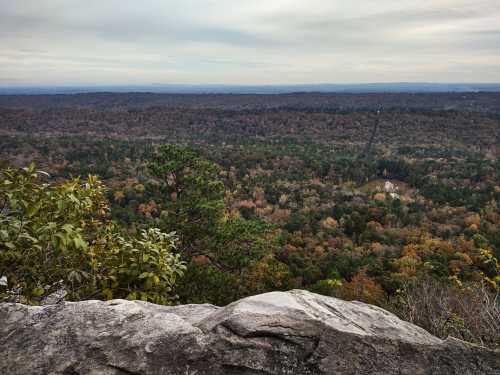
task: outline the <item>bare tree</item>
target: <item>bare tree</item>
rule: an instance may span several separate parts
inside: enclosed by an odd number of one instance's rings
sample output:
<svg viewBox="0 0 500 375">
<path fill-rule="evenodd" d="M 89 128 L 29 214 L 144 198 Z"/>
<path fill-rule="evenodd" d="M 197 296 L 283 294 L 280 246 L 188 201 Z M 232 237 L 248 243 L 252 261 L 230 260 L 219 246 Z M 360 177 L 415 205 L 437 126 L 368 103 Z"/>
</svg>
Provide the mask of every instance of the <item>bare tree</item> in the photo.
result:
<svg viewBox="0 0 500 375">
<path fill-rule="evenodd" d="M 443 338 L 450 336 L 476 343 L 496 349 L 500 348 L 500 298 L 498 292 L 491 291 L 484 285 L 480 283 L 472 283 L 461 286 L 451 285 L 430 278 L 407 283 L 396 297 L 391 300 L 387 308 L 393 311 L 403 319 L 420 326 L 437 336 Z"/>
</svg>

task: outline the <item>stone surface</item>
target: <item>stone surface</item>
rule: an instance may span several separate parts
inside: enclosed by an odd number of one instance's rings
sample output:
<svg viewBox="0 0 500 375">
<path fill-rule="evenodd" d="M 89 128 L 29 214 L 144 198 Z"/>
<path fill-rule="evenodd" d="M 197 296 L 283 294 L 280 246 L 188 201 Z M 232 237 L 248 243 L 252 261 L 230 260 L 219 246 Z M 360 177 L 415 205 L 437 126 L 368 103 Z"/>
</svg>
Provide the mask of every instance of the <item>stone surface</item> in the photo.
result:
<svg viewBox="0 0 500 375">
<path fill-rule="evenodd" d="M 452 339 L 441 340 L 377 307 L 357 302 L 348 302 L 297 290 L 288 292 L 274 292 L 247 298 L 221 308 L 210 305 L 159 306 L 143 302 L 119 300 L 105 302 L 89 301 L 74 303 L 64 302 L 50 306 L 33 307 L 17 304 L 0 304 L 0 374 L 162 374 L 197 375 L 220 374 L 250 375 L 263 374 L 409 374 L 461 374 L 500 374 L 500 353 Z"/>
</svg>

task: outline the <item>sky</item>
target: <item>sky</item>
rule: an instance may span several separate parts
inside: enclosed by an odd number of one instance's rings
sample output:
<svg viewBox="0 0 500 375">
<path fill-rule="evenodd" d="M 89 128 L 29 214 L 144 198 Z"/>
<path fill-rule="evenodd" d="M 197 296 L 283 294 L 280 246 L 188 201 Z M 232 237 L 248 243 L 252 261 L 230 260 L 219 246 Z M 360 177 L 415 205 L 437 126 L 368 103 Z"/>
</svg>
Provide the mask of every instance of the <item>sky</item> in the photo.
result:
<svg viewBox="0 0 500 375">
<path fill-rule="evenodd" d="M 500 0 L 230 0 L 0 0 L 0 85 L 189 84 L 290 84 L 400 82 L 457 82 L 500 83 Z"/>
</svg>

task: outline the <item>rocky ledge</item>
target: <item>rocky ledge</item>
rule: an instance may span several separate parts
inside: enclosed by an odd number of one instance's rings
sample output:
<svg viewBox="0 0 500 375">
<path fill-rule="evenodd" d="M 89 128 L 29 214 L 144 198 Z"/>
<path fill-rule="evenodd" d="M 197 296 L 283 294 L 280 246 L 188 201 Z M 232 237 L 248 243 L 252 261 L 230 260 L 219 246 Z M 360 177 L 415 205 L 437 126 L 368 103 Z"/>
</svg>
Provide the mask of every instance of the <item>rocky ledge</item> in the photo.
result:
<svg viewBox="0 0 500 375">
<path fill-rule="evenodd" d="M 422 329 L 399 319 L 381 308 L 357 302 L 348 302 L 303 291 L 294 290 L 289 292 L 274 292 L 246 298 L 222 308 L 210 305 L 161 306 L 137 301 L 116 300 L 105 302 L 99 301 L 67 302 L 41 307 L 32 307 L 19 304 L 0 304 L 0 374 L 162 374 L 197 375 L 220 374 L 250 375 L 263 374 L 434 374 L 500 374 L 500 353 L 452 339 L 440 340 Z"/>
</svg>

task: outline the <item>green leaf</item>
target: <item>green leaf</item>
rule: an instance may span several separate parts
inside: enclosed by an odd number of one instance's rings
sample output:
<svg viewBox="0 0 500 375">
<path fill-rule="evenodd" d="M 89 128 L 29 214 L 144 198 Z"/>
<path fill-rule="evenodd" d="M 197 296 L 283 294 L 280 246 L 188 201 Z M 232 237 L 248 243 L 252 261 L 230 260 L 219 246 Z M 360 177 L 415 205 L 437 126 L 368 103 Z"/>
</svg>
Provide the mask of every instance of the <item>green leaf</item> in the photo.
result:
<svg viewBox="0 0 500 375">
<path fill-rule="evenodd" d="M 68 197 L 72 202 L 76 203 L 80 203 L 78 199 L 72 194 L 69 194 Z"/>
<path fill-rule="evenodd" d="M 103 290 L 102 293 L 105 299 L 109 300 L 113 298 L 113 291 L 111 289 L 107 288 Z"/>
<path fill-rule="evenodd" d="M 78 236 L 74 238 L 73 241 L 74 244 L 77 249 L 86 249 L 87 247 L 87 243 L 79 236 Z"/>
<path fill-rule="evenodd" d="M 32 242 L 33 243 L 37 243 L 38 241 L 38 240 L 27 233 L 23 233 L 19 235 L 19 238 L 23 238 L 28 240 Z"/>
<path fill-rule="evenodd" d="M 35 287 L 37 288 L 33 289 L 32 294 L 33 296 L 38 297 L 44 294 L 45 290 L 41 287 Z"/>
<path fill-rule="evenodd" d="M 0 230 L 0 238 L 4 241 L 5 241 L 9 238 L 9 234 L 7 230 Z"/>
<path fill-rule="evenodd" d="M 64 224 L 62 227 L 63 230 L 68 233 L 73 231 L 74 230 L 74 226 L 71 224 Z"/>
<path fill-rule="evenodd" d="M 132 292 L 128 294 L 126 298 L 126 299 L 131 300 L 135 300 L 137 299 L 137 295 L 136 292 Z"/>
<path fill-rule="evenodd" d="M 13 198 L 12 200 L 11 198 L 9 203 L 10 205 L 13 209 L 17 208 L 17 206 L 18 200 Z"/>
<path fill-rule="evenodd" d="M 36 206 L 31 206 L 27 211 L 27 216 L 31 218 L 32 217 L 39 211 L 42 206 L 42 202 L 40 202 L 35 205 Z"/>
</svg>

